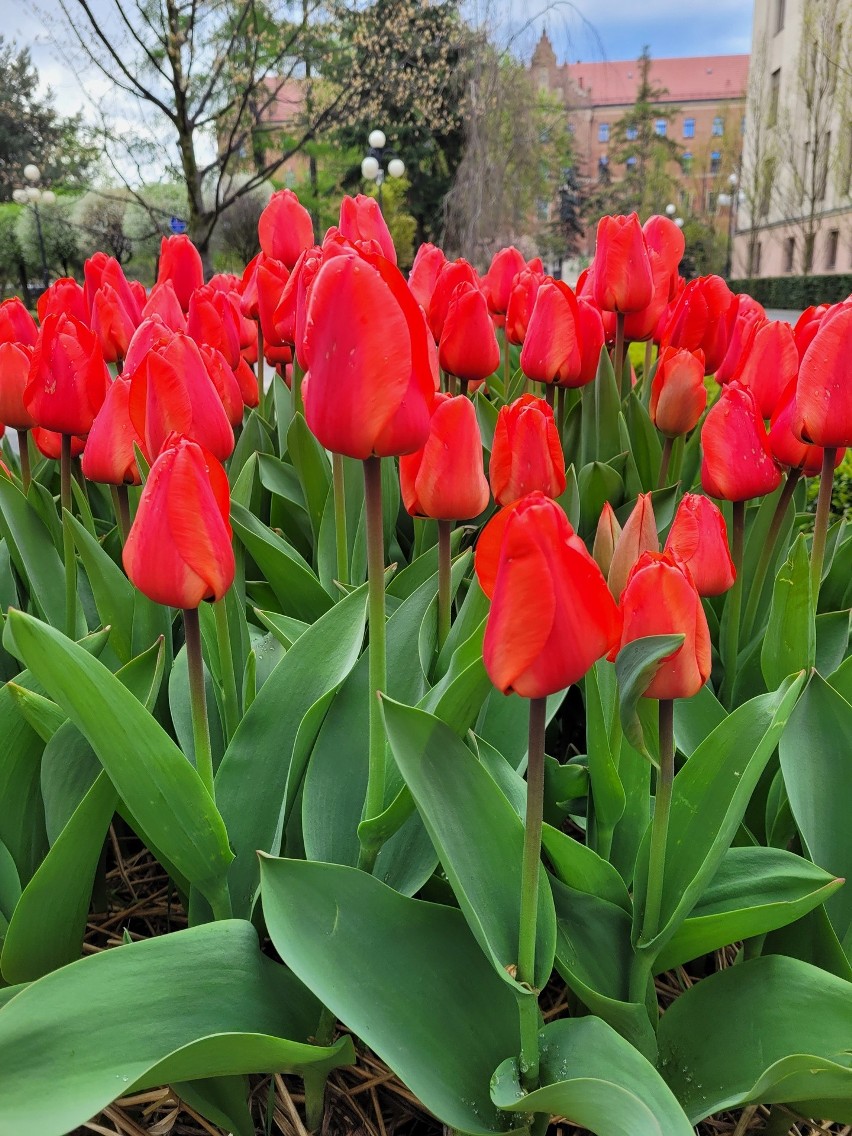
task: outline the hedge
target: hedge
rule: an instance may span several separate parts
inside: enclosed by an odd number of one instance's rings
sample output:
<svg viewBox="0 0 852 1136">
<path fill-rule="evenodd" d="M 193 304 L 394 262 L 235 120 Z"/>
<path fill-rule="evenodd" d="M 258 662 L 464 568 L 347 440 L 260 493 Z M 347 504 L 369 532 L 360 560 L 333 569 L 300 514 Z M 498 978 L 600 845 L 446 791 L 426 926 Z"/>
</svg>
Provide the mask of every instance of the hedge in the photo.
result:
<svg viewBox="0 0 852 1136">
<path fill-rule="evenodd" d="M 852 293 L 852 274 L 843 274 L 731 279 L 728 284 L 734 293 L 746 292 L 766 307 L 797 310 L 824 303 L 835 303 L 845 299 Z"/>
</svg>

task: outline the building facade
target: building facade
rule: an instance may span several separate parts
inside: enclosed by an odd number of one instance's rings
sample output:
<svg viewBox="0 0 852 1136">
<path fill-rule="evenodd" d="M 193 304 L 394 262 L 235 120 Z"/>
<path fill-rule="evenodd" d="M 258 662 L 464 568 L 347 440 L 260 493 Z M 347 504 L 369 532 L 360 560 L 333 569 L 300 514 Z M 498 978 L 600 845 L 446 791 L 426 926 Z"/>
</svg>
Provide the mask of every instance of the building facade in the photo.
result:
<svg viewBox="0 0 852 1136">
<path fill-rule="evenodd" d="M 753 68 L 749 89 L 734 255 L 734 275 L 759 277 L 852 273 L 852 0 L 755 0 L 752 45 Z"/>
</svg>

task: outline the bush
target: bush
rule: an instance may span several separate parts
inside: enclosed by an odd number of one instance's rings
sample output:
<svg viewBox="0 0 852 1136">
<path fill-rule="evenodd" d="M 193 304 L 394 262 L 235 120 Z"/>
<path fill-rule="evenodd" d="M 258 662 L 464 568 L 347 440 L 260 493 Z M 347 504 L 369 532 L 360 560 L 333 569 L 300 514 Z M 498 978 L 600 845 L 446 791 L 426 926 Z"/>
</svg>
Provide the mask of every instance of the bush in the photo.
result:
<svg viewBox="0 0 852 1136">
<path fill-rule="evenodd" d="M 764 278 L 747 278 L 730 280 L 729 285 L 734 293 L 746 292 L 766 307 L 785 309 L 804 309 L 810 306 L 825 303 L 835 303 L 845 299 L 852 293 L 852 274 L 792 276 Z"/>
</svg>

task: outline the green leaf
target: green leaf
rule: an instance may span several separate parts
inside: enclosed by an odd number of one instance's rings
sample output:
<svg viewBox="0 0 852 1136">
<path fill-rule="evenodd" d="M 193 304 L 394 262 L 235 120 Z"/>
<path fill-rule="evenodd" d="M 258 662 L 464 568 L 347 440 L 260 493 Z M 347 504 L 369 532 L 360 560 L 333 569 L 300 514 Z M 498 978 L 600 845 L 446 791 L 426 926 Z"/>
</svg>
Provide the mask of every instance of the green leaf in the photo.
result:
<svg viewBox="0 0 852 1136">
<path fill-rule="evenodd" d="M 22 716 L 9 688 L 5 685 L 0 688 L 0 799 L 0 840 L 11 855 L 22 884 L 29 880 L 43 857 L 47 847 L 44 809 L 40 792 L 39 771 L 44 742 Z M 25 672 L 15 677 L 18 684 L 34 685 L 34 680 Z"/>
<path fill-rule="evenodd" d="M 598 461 L 582 466 L 578 475 L 578 487 L 580 502 L 580 530 L 582 535 L 592 535 L 596 528 L 604 505 L 607 501 L 614 507 L 623 501 L 624 489 L 622 478 L 611 466 Z"/>
<path fill-rule="evenodd" d="M 10 613 L 15 638 L 33 674 L 88 739 L 122 799 L 157 846 L 213 902 L 219 902 L 225 869 L 232 858 L 223 821 L 194 769 L 155 720 L 106 667 L 60 633 L 23 613 Z"/>
<path fill-rule="evenodd" d="M 548 1025 L 540 1033 L 542 1087 L 526 1095 L 520 1086 L 516 1060 L 509 1059 L 497 1069 L 492 1085 L 492 1098 L 502 1109 L 569 1117 L 573 1124 L 601 1136 L 695 1136 L 688 1119 L 658 1072 L 637 1050 L 601 1021 L 593 1018 L 561 1019 Z"/>
<path fill-rule="evenodd" d="M 688 758 L 709 735 L 728 715 L 708 684 L 704 684 L 696 695 L 688 699 L 676 699 L 674 705 L 674 732 L 677 749 Z"/>
<path fill-rule="evenodd" d="M 574 889 L 600 898 L 630 914 L 632 907 L 627 889 L 618 871 L 608 862 L 591 849 L 569 835 L 545 823 L 542 834 L 542 844 L 556 876 L 562 883 Z"/>
<path fill-rule="evenodd" d="M 645 637 L 628 643 L 619 652 L 615 662 L 619 693 L 619 710 L 624 735 L 635 749 L 650 758 L 639 716 L 639 702 L 653 680 L 663 662 L 672 657 L 683 644 L 685 639 L 684 634 L 670 634 Z"/>
<path fill-rule="evenodd" d="M 782 565 L 775 580 L 768 624 L 761 651 L 761 665 L 763 676 L 769 689 L 774 689 L 790 674 L 814 667 L 816 640 L 810 579 L 810 563 L 805 537 L 801 533 L 794 543 L 786 563 Z"/>
<path fill-rule="evenodd" d="M 48 741 L 68 718 L 52 701 L 37 693 L 20 686 L 13 682 L 8 682 L 7 688 L 23 717 L 44 742 Z"/>
<path fill-rule="evenodd" d="M 247 922 L 228 920 L 105 951 L 74 963 L 30 985 L 0 1009 L 0 1051 L 5 1083 L 0 1102 L 0 1130 L 7 1132 L 38 1132 L 40 1136 L 59 1136 L 89 1119 L 117 1096 L 165 1083 L 255 1071 L 300 1073 L 314 1068 L 327 1070 L 355 1060 L 351 1039 L 343 1038 L 329 1049 L 305 1043 L 316 1027 L 320 1005 L 286 969 L 260 954 L 255 931 Z"/>
<path fill-rule="evenodd" d="M 848 803 L 852 785 L 852 706 L 818 674 L 814 672 L 791 718 L 780 744 L 780 760 L 790 806 L 808 855 L 818 865 L 834 875 L 852 878 L 852 829 L 848 822 Z M 839 937 L 842 942 L 852 927 L 852 886 L 847 886 L 829 899 L 825 907 Z"/>
<path fill-rule="evenodd" d="M 490 1075 L 499 1062 L 519 1049 L 517 1001 L 510 987 L 495 974 L 473 937 L 460 910 L 404 897 L 363 872 L 342 865 L 261 858 L 263 912 L 272 941 L 285 963 L 328 1007 L 393 1069 L 423 1104 L 449 1126 L 482 1136 L 514 1127 L 491 1104 L 488 1093 Z"/>
<path fill-rule="evenodd" d="M 791 923 L 822 903 L 842 886 L 843 882 L 798 856 L 782 849 L 758 847 L 731 847 L 723 858 L 714 876 L 691 913 L 662 951 L 655 964 L 655 972 L 662 972 L 729 944 L 761 935 Z"/>
<path fill-rule="evenodd" d="M 456 734 L 436 718 L 424 712 L 383 697 L 382 706 L 387 734 L 398 766 L 410 790 L 456 896 L 477 941 L 500 976 L 520 992 L 509 970 L 517 964 L 524 826 L 496 784 Z M 539 889 L 535 984 L 540 990 L 547 983 L 553 964 L 556 930 L 552 896 L 544 871 L 539 873 Z"/>
<path fill-rule="evenodd" d="M 126 664 L 132 656 L 132 639 L 135 590 L 123 572 L 93 536 L 69 513 L 69 520 L 81 561 L 92 590 L 102 626 L 110 628 L 110 644 L 121 662 Z"/>
<path fill-rule="evenodd" d="M 364 639 L 366 595 L 363 587 L 340 602 L 299 637 L 267 679 L 237 729 L 221 763 L 216 779 L 216 795 L 236 857 L 229 873 L 234 912 L 249 917 L 258 884 L 257 850 L 276 851 L 285 818 L 285 796 L 293 800 L 304 770 L 293 766 L 295 745 L 302 721 L 316 703 L 340 686 L 356 662 Z"/>
<path fill-rule="evenodd" d="M 751 1103 L 789 1103 L 802 1108 L 806 1115 L 828 1116 L 842 1123 L 852 1121 L 852 1073 L 849 1042 L 852 1037 L 852 984 L 798 960 L 776 955 L 759 958 L 721 971 L 696 984 L 675 1001 L 662 1019 L 658 1036 L 664 1076 L 694 1123 L 716 1112 Z M 837 1107 L 828 1112 L 819 1102 L 832 1100 Z"/>
<path fill-rule="evenodd" d="M 275 451 L 271 437 L 264 423 L 257 410 L 252 410 L 245 421 L 233 453 L 228 464 L 229 478 L 231 485 L 235 484 L 244 466 L 258 453 L 271 454 Z"/>
<path fill-rule="evenodd" d="M 4 844 L 0 841 L 0 928 L 4 922 L 8 925 L 15 907 L 21 895 L 21 885 L 16 866 L 11 854 Z"/>
<path fill-rule="evenodd" d="M 331 479 L 331 466 L 326 452 L 310 431 L 302 414 L 296 412 L 288 428 L 287 435 L 287 449 L 302 488 L 315 544 L 318 540 L 324 508 L 330 491 Z"/>
<path fill-rule="evenodd" d="M 626 800 L 617 767 L 618 751 L 614 752 L 611 737 L 612 707 L 610 698 L 603 696 L 612 694 L 612 665 L 602 659 L 587 673 L 584 686 L 586 713 L 586 745 L 591 792 L 589 804 L 587 829 L 589 846 L 604 856 L 609 855 L 614 829 L 624 812 Z"/>
<path fill-rule="evenodd" d="M 647 411 L 635 394 L 631 391 L 625 404 L 625 418 L 631 442 L 631 447 L 644 491 L 651 491 L 656 488 L 661 460 L 662 449 L 658 433 Z"/>
</svg>

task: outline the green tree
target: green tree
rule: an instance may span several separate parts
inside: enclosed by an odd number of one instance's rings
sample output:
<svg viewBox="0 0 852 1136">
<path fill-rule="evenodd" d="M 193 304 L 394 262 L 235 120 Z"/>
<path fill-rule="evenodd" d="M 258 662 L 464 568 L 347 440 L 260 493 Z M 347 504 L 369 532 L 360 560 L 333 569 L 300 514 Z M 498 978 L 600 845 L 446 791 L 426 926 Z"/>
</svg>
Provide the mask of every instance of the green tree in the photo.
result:
<svg viewBox="0 0 852 1136">
<path fill-rule="evenodd" d="M 42 263 L 42 245 L 48 274 L 69 276 L 82 268 L 82 258 L 79 239 L 80 233 L 72 221 L 75 199 L 64 196 L 57 196 L 55 203 L 38 205 L 38 218 L 33 207 L 25 206 L 21 208 L 16 227 L 16 234 L 30 277 L 40 279 L 45 267 Z M 39 238 L 39 225 L 42 233 Z"/>
</svg>

